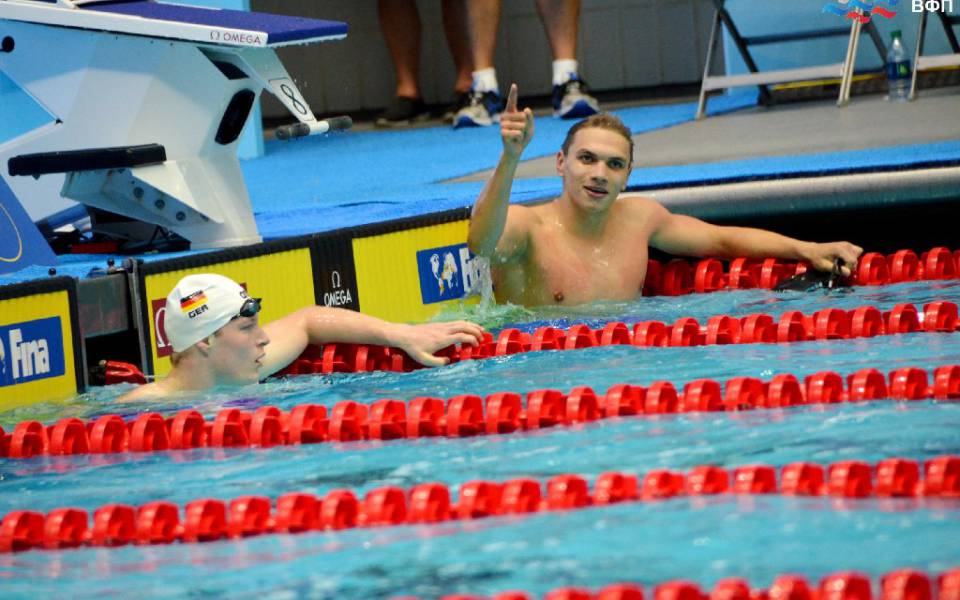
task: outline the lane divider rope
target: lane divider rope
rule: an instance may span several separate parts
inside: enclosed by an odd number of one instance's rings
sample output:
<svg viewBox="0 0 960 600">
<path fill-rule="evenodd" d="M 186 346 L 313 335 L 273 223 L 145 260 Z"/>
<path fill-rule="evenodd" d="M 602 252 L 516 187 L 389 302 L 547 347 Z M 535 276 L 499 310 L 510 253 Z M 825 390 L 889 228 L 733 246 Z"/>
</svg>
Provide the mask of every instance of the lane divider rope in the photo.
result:
<svg viewBox="0 0 960 600">
<path fill-rule="evenodd" d="M 684 347 L 710 345 L 765 343 L 790 343 L 807 341 L 861 338 L 919 332 L 954 332 L 960 328 L 957 304 L 949 301 L 936 301 L 925 304 L 921 313 L 913 303 L 898 304 L 886 313 L 873 306 L 864 306 L 848 311 L 837 308 L 826 308 L 809 315 L 796 310 L 784 312 L 778 320 L 767 314 L 753 314 L 740 318 L 724 315 L 711 316 L 703 326 L 693 317 L 681 317 L 671 325 L 658 321 L 642 321 L 631 325 L 621 322 L 611 322 L 596 330 L 584 324 L 576 324 L 565 330 L 549 327 L 540 327 L 532 334 L 511 328 L 501 330 L 496 339 L 487 332 L 478 346 L 447 347 L 436 354 L 449 358 L 450 363 L 545 350 L 574 350 L 599 346 L 630 345 L 645 347 Z M 321 348 L 313 346 L 276 376 L 322 373 L 387 371 L 408 372 L 422 367 L 401 350 L 389 347 L 345 344 L 329 344 Z"/>
<path fill-rule="evenodd" d="M 724 262 L 718 259 L 710 258 L 694 261 L 678 257 L 665 263 L 649 260 L 643 291 L 646 296 L 657 295 L 678 296 L 693 293 L 708 293 L 725 289 L 748 289 L 755 288 L 772 289 L 786 279 L 809 270 L 808 264 L 770 258 L 762 259 L 740 258 L 731 260 L 724 271 Z M 841 282 L 846 285 L 871 286 L 926 280 L 948 280 L 960 277 L 960 250 L 954 252 L 945 247 L 935 247 L 919 255 L 912 250 L 904 249 L 885 256 L 876 252 L 867 252 L 860 257 L 855 271 Z"/>
<path fill-rule="evenodd" d="M 768 589 L 751 589 L 748 581 L 742 578 L 727 578 L 719 580 L 708 594 L 697 583 L 687 580 L 669 580 L 653 587 L 652 600 L 874 600 L 960 600 L 960 568 L 954 568 L 933 576 L 916 569 L 904 568 L 884 573 L 874 583 L 868 575 L 857 571 L 838 571 L 822 577 L 818 585 L 812 585 L 803 575 L 783 574 L 776 577 Z M 595 592 L 583 587 L 564 587 L 551 590 L 543 596 L 543 600 L 645 600 L 644 591 L 642 585 L 631 583 L 617 583 L 603 587 Z M 532 600 L 535 596 L 523 591 L 508 591 L 488 597 L 468 594 L 444 595 L 441 600 Z M 392 600 L 419 600 L 412 596 L 397 596 Z"/>
<path fill-rule="evenodd" d="M 919 367 L 900 367 L 885 375 L 875 368 L 863 368 L 844 377 L 833 371 L 821 371 L 801 379 L 789 373 L 779 374 L 766 381 L 752 377 L 735 377 L 722 382 L 705 378 L 686 383 L 679 392 L 670 381 L 656 381 L 647 386 L 616 384 L 599 396 L 590 386 L 576 386 L 567 393 L 554 389 L 540 389 L 525 394 L 501 391 L 484 397 L 466 393 L 446 399 L 419 396 L 407 402 L 384 397 L 368 405 L 349 400 L 336 403 L 329 414 L 325 405 L 301 404 L 286 412 L 272 406 L 263 406 L 252 412 L 227 407 L 207 422 L 198 410 L 185 409 L 170 418 L 151 411 L 126 422 L 120 415 L 105 415 L 90 421 L 67 417 L 48 427 L 37 421 L 21 421 L 10 434 L 0 429 L 0 457 L 29 458 L 40 455 L 112 454 L 126 452 L 149 452 L 210 447 L 266 447 L 301 444 L 428 437 L 463 437 L 509 433 L 589 422 L 605 418 L 697 412 L 736 411 L 834 403 L 880 400 L 960 399 L 960 365 L 942 365 L 929 372 Z"/>
<path fill-rule="evenodd" d="M 923 462 L 901 458 L 888 458 L 874 465 L 858 460 L 844 460 L 825 466 L 807 462 L 790 463 L 778 469 L 768 465 L 746 465 L 728 470 L 712 465 L 697 466 L 686 473 L 664 469 L 649 470 L 642 478 L 629 473 L 609 472 L 598 475 L 591 490 L 586 478 L 573 474 L 557 475 L 544 483 L 532 478 L 513 479 L 502 483 L 480 480 L 468 481 L 460 486 L 455 504 L 451 488 L 441 483 L 424 483 L 405 490 L 397 486 L 384 486 L 369 491 L 361 501 L 353 490 L 334 489 L 321 498 L 309 493 L 291 493 L 280 496 L 274 503 L 266 496 L 244 496 L 227 502 L 208 498 L 193 500 L 182 508 L 169 501 L 152 501 L 138 507 L 113 503 L 94 510 L 92 527 L 87 512 L 76 508 L 57 508 L 45 514 L 28 509 L 8 512 L 0 523 L 0 553 L 36 548 L 55 549 L 82 546 L 115 546 L 129 544 L 159 544 L 200 542 L 265 534 L 419 524 L 548 511 L 570 510 L 624 502 L 655 501 L 684 496 L 779 494 L 789 496 L 828 496 L 845 499 L 882 498 L 917 498 L 960 499 L 960 455 L 942 455 Z"/>
</svg>

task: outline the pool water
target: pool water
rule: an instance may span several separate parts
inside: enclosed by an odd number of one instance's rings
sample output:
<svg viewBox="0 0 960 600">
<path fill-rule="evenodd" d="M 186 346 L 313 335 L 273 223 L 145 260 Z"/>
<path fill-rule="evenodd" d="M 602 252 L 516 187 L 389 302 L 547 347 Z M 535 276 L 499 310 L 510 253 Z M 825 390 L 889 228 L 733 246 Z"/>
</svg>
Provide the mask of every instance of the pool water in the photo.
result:
<svg viewBox="0 0 960 600">
<path fill-rule="evenodd" d="M 596 588 L 621 580 L 653 585 L 669 579 L 690 579 L 706 587 L 725 577 L 744 577 L 760 588 L 785 571 L 816 579 L 830 572 L 854 568 L 875 577 L 897 568 L 914 567 L 934 574 L 960 564 L 960 501 L 719 496 L 681 499 L 429 525 L 268 536 L 200 544 L 42 551 L 0 555 L 0 597 L 134 595 L 149 597 L 377 598 L 411 594 L 427 599 L 456 592 L 490 594 L 517 588 L 540 594 L 565 584 Z M 919 460 L 960 451 L 960 402 L 883 402 L 796 407 L 787 409 L 611 419 L 574 427 L 464 439 L 439 438 L 249 449 L 205 449 L 137 455 L 52 457 L 0 461 L 0 513 L 27 508 L 45 512 L 64 505 L 89 510 L 111 502 L 136 504 L 165 499 L 181 505 L 198 498 L 230 498 L 253 494 L 275 497 L 294 490 L 321 495 L 344 486 L 360 494 L 379 486 L 441 482 L 452 488 L 472 479 L 546 478 L 572 472 L 592 480 L 601 472 L 615 470 L 641 474 L 657 467 L 684 470 L 696 465 L 784 464 L 800 460 L 826 464 L 850 458 L 874 463 L 893 456 Z M 369 403 L 380 398 L 444 397 L 590 385 L 600 394 L 613 384 L 669 380 L 679 387 L 696 378 L 769 377 L 786 371 L 801 376 L 825 369 L 845 374 L 868 366 L 886 372 L 897 367 L 960 364 L 960 333 L 921 333 L 856 340 L 679 348 L 605 347 L 563 352 L 535 352 L 413 372 L 303 376 L 139 406 L 112 403 L 128 386 L 98 389 L 70 401 L 30 407 L 0 414 L 0 424 L 9 429 L 22 419 L 158 411 L 168 413 L 194 406 L 208 417 L 224 406 L 274 405 L 286 409 L 306 401 L 331 406 L 344 398 Z M 874 305 L 884 311 L 903 302 L 959 301 L 960 282 L 949 281 L 785 295 L 753 290 L 598 304 L 571 311 L 490 306 L 444 316 L 476 318 L 488 327 L 587 324 L 596 327 L 608 321 L 674 320 L 682 316 L 769 314 Z"/>
</svg>

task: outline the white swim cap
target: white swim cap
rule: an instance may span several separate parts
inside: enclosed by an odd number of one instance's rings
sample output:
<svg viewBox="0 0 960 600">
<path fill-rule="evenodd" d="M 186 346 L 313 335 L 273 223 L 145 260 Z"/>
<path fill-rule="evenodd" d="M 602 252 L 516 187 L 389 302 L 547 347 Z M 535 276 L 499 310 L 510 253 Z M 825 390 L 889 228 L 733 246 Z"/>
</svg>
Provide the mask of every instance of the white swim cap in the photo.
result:
<svg viewBox="0 0 960 600">
<path fill-rule="evenodd" d="M 237 316 L 248 298 L 247 292 L 238 284 L 229 278 L 215 274 L 198 274 L 184 277 L 175 286 L 166 299 L 164 326 L 167 338 L 175 352 L 181 352 L 214 333 Z"/>
</svg>

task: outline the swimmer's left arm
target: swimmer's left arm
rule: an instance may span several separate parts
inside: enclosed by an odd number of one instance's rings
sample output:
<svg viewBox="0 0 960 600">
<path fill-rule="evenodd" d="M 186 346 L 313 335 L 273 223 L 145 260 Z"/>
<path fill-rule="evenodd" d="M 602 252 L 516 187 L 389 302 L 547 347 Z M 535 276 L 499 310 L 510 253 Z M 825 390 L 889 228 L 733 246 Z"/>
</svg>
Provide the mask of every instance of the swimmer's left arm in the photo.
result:
<svg viewBox="0 0 960 600">
<path fill-rule="evenodd" d="M 711 256 L 723 258 L 734 258 L 738 257 L 759 258 L 773 257 L 788 260 L 806 261 L 821 272 L 833 270 L 836 258 L 843 261 L 842 273 L 848 276 L 864 249 L 848 242 L 819 243 L 802 241 L 762 229 L 713 225 L 689 216 L 670 213 L 662 206 L 656 215 L 656 225 L 650 238 L 650 245 L 672 254 L 687 256 Z"/>
<path fill-rule="evenodd" d="M 283 368 L 298 357 L 310 345 L 322 345 L 328 343 L 350 343 L 388 346 L 401 348 L 416 361 L 427 366 L 440 366 L 446 364 L 447 359 L 434 356 L 434 352 L 457 343 L 476 346 L 482 337 L 483 329 L 478 325 L 465 321 L 412 325 L 389 322 L 351 310 L 314 306 L 300 310 L 263 326 L 271 342 L 265 348 L 265 356 L 261 373 L 265 377 Z"/>
</svg>

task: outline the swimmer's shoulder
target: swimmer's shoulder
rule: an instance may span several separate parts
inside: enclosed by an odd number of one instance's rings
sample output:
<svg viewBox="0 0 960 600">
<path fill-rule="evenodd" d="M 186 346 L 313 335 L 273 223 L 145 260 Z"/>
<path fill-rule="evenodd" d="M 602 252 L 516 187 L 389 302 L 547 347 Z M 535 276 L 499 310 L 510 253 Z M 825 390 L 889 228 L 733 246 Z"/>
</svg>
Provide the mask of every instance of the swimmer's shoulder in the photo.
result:
<svg viewBox="0 0 960 600">
<path fill-rule="evenodd" d="M 652 198 L 640 195 L 632 194 L 622 194 L 615 205 L 618 211 L 618 217 L 630 220 L 641 221 L 647 221 L 658 218 L 668 213 L 667 209 L 661 204 Z"/>
<path fill-rule="evenodd" d="M 117 402 L 131 402 L 155 400 L 169 395 L 171 392 L 164 387 L 160 382 L 152 382 L 150 383 L 142 384 L 130 391 L 115 400 Z"/>
<path fill-rule="evenodd" d="M 531 237 L 544 222 L 545 211 L 550 209 L 548 204 L 530 205 L 511 204 L 508 209 L 507 222 L 509 227 L 517 238 L 524 240 L 524 244 L 529 243 Z"/>
<path fill-rule="evenodd" d="M 626 193 L 619 196 L 617 203 L 620 207 L 631 212 L 652 211 L 663 209 L 662 205 L 652 198 L 634 193 Z"/>
<path fill-rule="evenodd" d="M 530 205 L 514 204 L 509 205 L 508 212 L 508 220 L 512 221 L 523 226 L 534 226 L 542 223 L 544 211 L 549 206 L 549 202 L 545 204 Z"/>
</svg>

